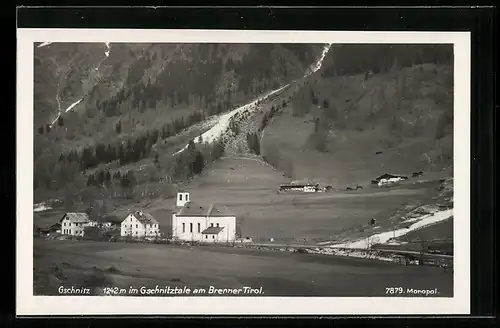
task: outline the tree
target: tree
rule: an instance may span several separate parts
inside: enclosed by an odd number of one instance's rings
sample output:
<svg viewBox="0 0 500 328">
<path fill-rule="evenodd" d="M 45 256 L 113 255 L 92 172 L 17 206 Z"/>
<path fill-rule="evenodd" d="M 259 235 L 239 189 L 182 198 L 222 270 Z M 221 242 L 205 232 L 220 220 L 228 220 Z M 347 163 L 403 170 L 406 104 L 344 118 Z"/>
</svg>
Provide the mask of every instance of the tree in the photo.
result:
<svg viewBox="0 0 500 328">
<path fill-rule="evenodd" d="M 218 159 L 224 155 L 225 149 L 223 142 L 219 140 L 215 143 L 213 145 L 210 152 L 210 156 L 212 161 L 214 161 Z"/>
<path fill-rule="evenodd" d="M 329 104 L 328 99 L 324 99 L 323 104 L 323 108 L 329 108 Z"/>
<path fill-rule="evenodd" d="M 73 208 L 74 204 L 73 195 L 70 188 L 68 186 L 65 188 L 64 199 L 64 208 L 66 212 L 71 212 L 75 209 Z"/>
<path fill-rule="evenodd" d="M 111 185 L 111 175 L 109 171 L 106 171 L 105 177 L 104 181 L 105 179 L 105 184 L 107 188 L 108 186 L 108 189 Z"/>
<path fill-rule="evenodd" d="M 314 131 L 316 133 L 318 133 L 320 129 L 320 118 L 318 118 L 320 117 L 316 118 L 315 122 Z"/>
<path fill-rule="evenodd" d="M 187 152 L 192 152 L 196 148 L 195 144 L 193 140 L 190 140 L 188 144 L 187 150 L 189 151 Z"/>
<path fill-rule="evenodd" d="M 251 151 L 257 155 L 260 155 L 260 143 L 257 134 L 253 133 L 247 133 L 247 143 L 250 150 Z"/>
<path fill-rule="evenodd" d="M 87 187 L 88 187 L 92 186 L 96 184 L 95 182 L 95 178 L 93 174 L 91 174 L 88 176 L 87 183 Z"/>
<path fill-rule="evenodd" d="M 132 187 L 136 184 L 136 180 L 133 171 L 131 171 L 131 170 L 127 172 L 125 176 L 122 176 L 121 181 L 121 186 L 126 188 L 131 187 Z"/>
<path fill-rule="evenodd" d="M 97 174 L 97 185 L 103 185 L 103 184 L 105 180 L 105 172 L 103 171 L 99 171 Z"/>
<path fill-rule="evenodd" d="M 318 98 L 317 98 L 315 93 L 312 89 L 311 91 L 311 101 L 313 105 L 318 105 Z"/>
<path fill-rule="evenodd" d="M 121 121 L 118 121 L 115 127 L 115 132 L 118 134 L 120 134 L 122 130 Z"/>
<path fill-rule="evenodd" d="M 199 150 L 196 154 L 192 167 L 194 168 L 192 170 L 194 174 L 200 174 L 202 171 L 205 165 L 203 155 Z"/>
<path fill-rule="evenodd" d="M 440 139 L 444 137 L 446 132 L 446 128 L 448 125 L 448 123 L 452 121 L 448 112 L 442 112 L 438 117 L 438 118 L 436 126 L 436 133 L 435 137 L 436 139 Z"/>
<path fill-rule="evenodd" d="M 63 126 L 64 124 L 63 118 L 61 114 L 58 118 L 57 122 L 59 126 Z"/>
</svg>

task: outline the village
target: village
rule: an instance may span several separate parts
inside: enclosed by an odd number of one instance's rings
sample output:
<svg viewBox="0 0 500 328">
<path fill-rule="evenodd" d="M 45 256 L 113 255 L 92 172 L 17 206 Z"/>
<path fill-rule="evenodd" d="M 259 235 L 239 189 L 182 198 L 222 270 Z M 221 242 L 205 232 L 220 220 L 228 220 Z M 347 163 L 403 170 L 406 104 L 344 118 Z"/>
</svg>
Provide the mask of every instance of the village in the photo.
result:
<svg viewBox="0 0 500 328">
<path fill-rule="evenodd" d="M 237 219 L 235 214 L 226 206 L 218 204 L 204 204 L 190 199 L 190 192 L 178 192 L 171 216 L 171 231 L 161 230 L 159 222 L 149 213 L 138 210 L 132 211 L 121 220 L 118 218 L 112 219 L 92 220 L 86 212 L 66 212 L 60 220 L 45 228 L 40 228 L 34 224 L 34 236 L 44 236 L 49 238 L 72 239 L 94 239 L 114 241 L 120 240 L 131 241 L 140 241 L 207 243 L 247 243 L 252 242 L 252 238 L 239 236 L 237 232 Z M 281 184 L 277 190 L 278 193 L 317 193 L 334 191 L 331 186 L 320 187 L 318 183 L 306 181 L 293 181 L 287 184 Z M 370 183 L 379 187 L 386 187 L 408 179 L 409 177 L 389 174 L 385 173 Z M 363 188 L 359 184 L 353 187 L 347 186 L 344 191 L 355 191 Z M 416 172 L 411 176 L 415 177 L 420 176 L 423 172 Z"/>
<path fill-rule="evenodd" d="M 236 216 L 225 206 L 212 204 L 208 206 L 190 200 L 189 192 L 178 192 L 175 207 L 172 212 L 172 231 L 168 233 L 162 232 L 158 222 L 151 214 L 139 210 L 131 212 L 121 221 L 92 220 L 87 213 L 67 213 L 57 222 L 44 229 L 35 228 L 35 235 L 40 235 L 56 237 L 77 239 L 86 238 L 92 239 L 96 238 L 114 240 L 118 239 L 135 240 L 168 240 L 213 243 L 227 243 L 236 241 Z"/>
</svg>

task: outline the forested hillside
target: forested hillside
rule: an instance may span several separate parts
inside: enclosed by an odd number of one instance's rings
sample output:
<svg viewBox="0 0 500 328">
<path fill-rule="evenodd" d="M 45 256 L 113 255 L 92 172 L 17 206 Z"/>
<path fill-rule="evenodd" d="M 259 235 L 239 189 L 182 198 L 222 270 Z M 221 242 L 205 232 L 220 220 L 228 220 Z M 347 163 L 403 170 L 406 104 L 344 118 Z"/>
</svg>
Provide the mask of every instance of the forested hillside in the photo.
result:
<svg viewBox="0 0 500 328">
<path fill-rule="evenodd" d="M 53 43 L 42 47 L 35 46 L 35 178 L 34 185 L 39 195 L 56 194 L 65 189 L 72 189 L 68 194 L 74 194 L 86 186 L 105 183 L 107 177 L 130 176 L 125 173 L 135 170 L 134 164 L 146 159 L 157 166 L 157 175 L 170 178 L 187 178 L 171 159 L 172 149 L 183 140 L 187 142 L 192 139 L 189 128 L 204 121 L 211 116 L 227 111 L 245 103 L 302 75 L 314 59 L 320 46 L 301 44 L 152 44 Z M 220 155 L 220 146 L 214 145 L 206 152 L 205 162 Z M 176 161 L 185 164 L 187 154 Z"/>
<path fill-rule="evenodd" d="M 338 45 L 333 44 L 325 59 L 322 68 L 308 79 L 294 95 L 290 105 L 276 113 L 267 125 L 260 148 L 265 158 L 292 178 L 305 179 L 314 179 L 334 184 L 363 183 L 385 172 L 390 172 L 437 171 L 452 167 L 453 163 L 453 47 L 449 45 L 372 45 L 360 44 Z"/>
</svg>

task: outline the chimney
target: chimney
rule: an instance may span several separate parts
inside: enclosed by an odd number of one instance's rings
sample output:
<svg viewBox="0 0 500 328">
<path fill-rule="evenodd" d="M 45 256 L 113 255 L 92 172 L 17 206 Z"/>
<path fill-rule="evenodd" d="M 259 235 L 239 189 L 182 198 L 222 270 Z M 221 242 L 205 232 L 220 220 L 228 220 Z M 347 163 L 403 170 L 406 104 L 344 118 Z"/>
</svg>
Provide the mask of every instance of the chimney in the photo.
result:
<svg viewBox="0 0 500 328">
<path fill-rule="evenodd" d="M 180 193 L 182 192 L 178 193 L 177 192 L 176 206 L 179 207 L 183 207 L 186 203 L 190 201 L 189 193 L 184 192 Z"/>
</svg>

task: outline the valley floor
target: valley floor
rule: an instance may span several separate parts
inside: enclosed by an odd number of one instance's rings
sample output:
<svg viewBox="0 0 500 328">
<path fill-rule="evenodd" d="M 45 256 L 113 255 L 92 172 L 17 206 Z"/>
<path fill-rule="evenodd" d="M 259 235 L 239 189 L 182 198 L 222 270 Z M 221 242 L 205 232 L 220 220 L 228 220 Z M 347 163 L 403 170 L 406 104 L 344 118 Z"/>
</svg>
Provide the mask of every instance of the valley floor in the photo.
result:
<svg viewBox="0 0 500 328">
<path fill-rule="evenodd" d="M 257 157 L 232 156 L 220 160 L 200 176 L 191 182 L 186 189 L 191 195 L 191 199 L 204 203 L 217 203 L 225 205 L 236 214 L 242 236 L 251 237 L 254 241 L 267 242 L 271 239 L 281 243 L 313 243 L 329 241 L 340 242 L 345 238 L 351 238 L 384 231 L 390 231 L 400 217 L 393 217 L 395 212 L 407 206 L 417 206 L 434 202 L 433 198 L 439 185 L 438 181 L 418 183 L 414 180 L 393 188 L 374 188 L 370 187 L 357 191 L 336 191 L 310 194 L 298 193 L 277 193 L 278 186 L 289 181 L 284 175 Z M 146 204 L 135 205 L 152 214 L 160 223 L 161 230 L 167 232 L 171 230 L 171 210 L 174 200 L 157 200 Z M 370 226 L 369 221 L 373 218 L 378 222 L 375 226 Z M 119 213 L 122 217 L 126 212 Z"/>
<path fill-rule="evenodd" d="M 139 289 L 142 285 L 152 289 L 158 284 L 162 289 L 166 286 L 196 288 L 241 288 L 245 286 L 262 289 L 264 296 L 387 296 L 386 287 L 402 287 L 405 291 L 409 289 L 424 290 L 437 290 L 436 297 L 453 297 L 453 274 L 437 267 L 419 266 L 404 266 L 390 263 L 368 260 L 309 254 L 261 252 L 250 249 L 210 246 L 192 248 L 172 245 L 114 243 L 87 241 L 63 241 L 34 239 L 34 295 L 57 295 L 57 289 L 61 286 L 91 288 L 93 295 L 103 295 L 103 287 L 128 288 L 132 286 Z M 405 293 L 398 296 L 412 297 L 412 294 Z"/>
</svg>

